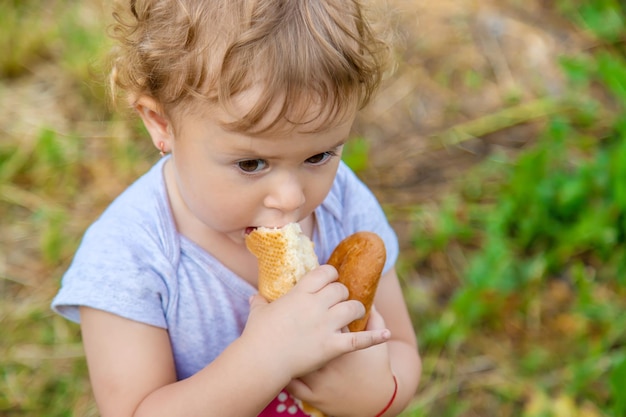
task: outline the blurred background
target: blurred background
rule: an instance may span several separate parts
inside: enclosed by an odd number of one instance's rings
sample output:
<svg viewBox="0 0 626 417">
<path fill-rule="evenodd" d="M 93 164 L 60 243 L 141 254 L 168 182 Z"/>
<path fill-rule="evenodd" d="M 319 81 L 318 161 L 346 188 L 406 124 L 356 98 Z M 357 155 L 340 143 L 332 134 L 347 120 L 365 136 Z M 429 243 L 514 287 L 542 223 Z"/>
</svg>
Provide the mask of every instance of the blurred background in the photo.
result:
<svg viewBox="0 0 626 417">
<path fill-rule="evenodd" d="M 620 0 L 387 0 L 395 11 L 390 19 L 397 32 L 397 70 L 385 83 L 378 97 L 359 117 L 345 159 L 378 196 L 400 237 L 402 250 L 398 268 L 419 340 L 424 366 L 420 391 L 403 416 L 625 417 L 626 411 L 626 183 L 626 13 Z M 159 158 L 138 121 L 108 105 L 103 63 L 110 45 L 105 35 L 109 19 L 108 2 L 97 0 L 0 0 L 0 339 L 0 416 L 97 416 L 86 373 L 78 326 L 52 314 L 48 306 L 85 230 L 111 200 Z"/>
</svg>

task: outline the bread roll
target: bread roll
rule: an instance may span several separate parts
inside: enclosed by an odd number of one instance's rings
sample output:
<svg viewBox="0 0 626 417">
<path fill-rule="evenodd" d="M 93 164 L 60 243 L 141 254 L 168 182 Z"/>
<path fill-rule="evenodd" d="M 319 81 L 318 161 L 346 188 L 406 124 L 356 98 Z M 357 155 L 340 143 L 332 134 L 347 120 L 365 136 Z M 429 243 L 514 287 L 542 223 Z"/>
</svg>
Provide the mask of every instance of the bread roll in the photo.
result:
<svg viewBox="0 0 626 417">
<path fill-rule="evenodd" d="M 338 281 L 344 284 L 349 289 L 349 298 L 362 302 L 366 310 L 365 316 L 349 324 L 350 331 L 361 331 L 365 329 L 378 284 L 386 261 L 386 251 L 384 243 L 376 233 L 362 231 L 351 235 L 346 238 L 336 247 L 327 263 L 335 267 L 339 275 Z"/>
</svg>

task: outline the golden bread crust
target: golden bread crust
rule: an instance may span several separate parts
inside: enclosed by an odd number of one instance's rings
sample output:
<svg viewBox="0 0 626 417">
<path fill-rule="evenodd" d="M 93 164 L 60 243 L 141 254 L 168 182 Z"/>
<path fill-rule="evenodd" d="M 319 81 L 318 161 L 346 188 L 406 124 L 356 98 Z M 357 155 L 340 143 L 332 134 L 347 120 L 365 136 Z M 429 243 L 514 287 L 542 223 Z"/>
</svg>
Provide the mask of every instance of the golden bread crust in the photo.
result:
<svg viewBox="0 0 626 417">
<path fill-rule="evenodd" d="M 360 331 L 365 329 L 378 284 L 386 259 L 386 252 L 384 242 L 377 234 L 370 232 L 358 232 L 344 239 L 334 250 L 328 262 L 338 270 L 339 279 L 349 290 L 349 298 L 357 300 L 363 303 L 366 309 L 365 317 L 354 321 L 348 326 L 351 331 Z"/>
</svg>

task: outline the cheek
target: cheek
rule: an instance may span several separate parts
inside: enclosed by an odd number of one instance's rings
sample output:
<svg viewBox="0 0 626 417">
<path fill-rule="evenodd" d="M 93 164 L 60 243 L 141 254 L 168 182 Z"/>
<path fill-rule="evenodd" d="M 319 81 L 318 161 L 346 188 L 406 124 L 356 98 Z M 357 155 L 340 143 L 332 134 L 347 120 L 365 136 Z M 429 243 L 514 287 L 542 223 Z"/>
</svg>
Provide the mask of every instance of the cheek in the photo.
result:
<svg viewBox="0 0 626 417">
<path fill-rule="evenodd" d="M 213 226 L 226 223 L 231 223 L 244 216 L 252 203 L 253 194 L 240 185 L 229 180 L 226 172 L 204 170 L 191 172 L 186 171 L 181 174 L 181 183 L 179 188 L 185 203 L 195 217 L 199 218 L 203 223 Z"/>
<path fill-rule="evenodd" d="M 314 182 L 312 187 L 310 189 L 310 194 L 308 199 L 314 200 L 317 204 L 321 203 L 328 193 L 332 184 L 332 182 L 325 180 L 323 181 L 319 180 Z"/>
<path fill-rule="evenodd" d="M 208 212 L 208 215 L 218 218 L 222 221 L 230 219 L 234 220 L 239 217 L 247 215 L 258 203 L 258 189 L 246 187 L 239 184 L 226 181 L 221 181 L 212 181 L 204 191 L 202 198 L 202 203 L 200 209 Z"/>
<path fill-rule="evenodd" d="M 321 204 L 328 194 L 332 187 L 335 176 L 335 172 L 332 172 L 332 174 L 324 175 L 323 177 L 317 176 L 312 178 L 309 183 L 307 195 L 307 204 L 315 207 Z"/>
</svg>

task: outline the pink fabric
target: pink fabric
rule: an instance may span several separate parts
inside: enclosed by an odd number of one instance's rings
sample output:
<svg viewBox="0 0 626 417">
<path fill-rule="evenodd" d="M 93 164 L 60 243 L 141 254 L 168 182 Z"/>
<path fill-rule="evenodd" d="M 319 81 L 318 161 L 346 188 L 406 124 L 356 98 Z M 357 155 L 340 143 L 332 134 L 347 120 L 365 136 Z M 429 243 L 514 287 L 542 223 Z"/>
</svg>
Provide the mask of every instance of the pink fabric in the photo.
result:
<svg viewBox="0 0 626 417">
<path fill-rule="evenodd" d="M 284 389 L 259 415 L 258 417 L 308 417 L 308 414 L 304 413 L 299 406 L 298 401 L 287 392 Z"/>
</svg>

